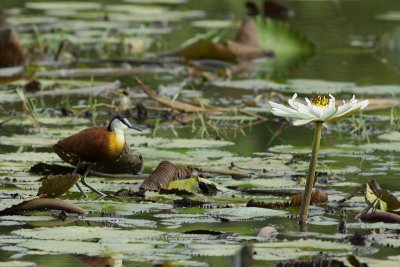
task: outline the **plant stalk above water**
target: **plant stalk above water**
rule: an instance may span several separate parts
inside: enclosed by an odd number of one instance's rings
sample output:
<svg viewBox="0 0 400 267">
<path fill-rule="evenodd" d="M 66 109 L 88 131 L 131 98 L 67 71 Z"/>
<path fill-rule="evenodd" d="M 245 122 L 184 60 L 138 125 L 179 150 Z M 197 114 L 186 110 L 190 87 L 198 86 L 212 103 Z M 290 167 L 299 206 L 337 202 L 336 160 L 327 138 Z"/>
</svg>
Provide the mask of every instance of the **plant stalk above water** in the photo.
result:
<svg viewBox="0 0 400 267">
<path fill-rule="evenodd" d="M 324 123 L 320 121 L 315 121 L 315 130 L 313 146 L 310 162 L 307 181 L 304 192 L 301 206 L 299 220 L 299 224 L 303 224 L 306 223 L 308 216 L 310 202 L 312 194 L 313 187 L 315 182 L 315 173 L 318 156 L 319 152 L 321 135 L 323 124 Z"/>
</svg>

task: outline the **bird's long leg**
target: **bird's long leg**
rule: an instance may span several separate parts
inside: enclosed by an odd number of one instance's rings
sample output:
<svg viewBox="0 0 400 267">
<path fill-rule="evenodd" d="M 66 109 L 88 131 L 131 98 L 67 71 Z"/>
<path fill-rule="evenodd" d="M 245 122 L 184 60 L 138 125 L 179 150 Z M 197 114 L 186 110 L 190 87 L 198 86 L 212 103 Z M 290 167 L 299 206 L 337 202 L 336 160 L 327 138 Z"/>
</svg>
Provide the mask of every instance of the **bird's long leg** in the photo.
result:
<svg viewBox="0 0 400 267">
<path fill-rule="evenodd" d="M 87 175 L 90 171 L 91 167 L 92 169 L 93 163 L 90 163 L 87 168 L 81 179 L 81 183 L 87 187 L 94 192 L 103 197 L 107 195 L 96 189 L 86 183 L 85 180 L 84 180 Z"/>
<path fill-rule="evenodd" d="M 77 181 L 75 184 L 80 192 L 83 196 L 84 198 L 88 198 L 88 195 L 85 193 Z M 81 164 L 81 161 L 79 161 L 77 165 L 72 174 L 72 175 L 76 174 L 77 170 L 78 171 Z"/>
</svg>

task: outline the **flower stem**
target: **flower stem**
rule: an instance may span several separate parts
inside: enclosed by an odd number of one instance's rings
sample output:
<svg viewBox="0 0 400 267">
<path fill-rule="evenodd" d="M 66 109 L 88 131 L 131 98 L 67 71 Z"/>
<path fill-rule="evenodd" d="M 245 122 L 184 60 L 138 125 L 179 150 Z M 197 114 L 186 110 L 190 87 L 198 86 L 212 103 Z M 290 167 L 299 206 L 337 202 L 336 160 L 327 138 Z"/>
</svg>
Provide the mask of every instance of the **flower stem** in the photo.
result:
<svg viewBox="0 0 400 267">
<path fill-rule="evenodd" d="M 310 202 L 311 201 L 312 191 L 314 185 L 315 179 L 315 173 L 316 167 L 319 151 L 321 135 L 322 130 L 323 122 L 315 122 L 315 130 L 313 146 L 310 162 L 307 181 L 306 182 L 305 190 L 303 196 L 300 212 L 299 221 L 300 224 L 304 224 L 307 221 Z"/>
</svg>

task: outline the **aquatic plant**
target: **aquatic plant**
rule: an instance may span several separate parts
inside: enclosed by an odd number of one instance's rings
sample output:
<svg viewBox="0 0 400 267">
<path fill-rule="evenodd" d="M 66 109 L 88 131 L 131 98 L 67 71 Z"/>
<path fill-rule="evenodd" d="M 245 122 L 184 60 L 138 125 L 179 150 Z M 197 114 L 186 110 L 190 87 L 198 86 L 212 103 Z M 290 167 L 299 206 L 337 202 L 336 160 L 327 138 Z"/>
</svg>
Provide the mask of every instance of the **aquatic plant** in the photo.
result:
<svg viewBox="0 0 400 267">
<path fill-rule="evenodd" d="M 312 191 L 315 181 L 315 173 L 319 150 L 322 128 L 324 122 L 336 122 L 341 119 L 352 115 L 365 108 L 369 104 L 368 100 L 359 101 L 355 99 L 355 96 L 348 102 L 343 101 L 342 105 L 336 107 L 336 100 L 330 93 L 329 96 L 322 94 L 313 94 L 311 100 L 305 97 L 306 105 L 297 101 L 296 102 L 297 94 L 294 94 L 292 98 L 288 100 L 290 107 L 285 106 L 271 101 L 269 102 L 272 107 L 272 113 L 277 116 L 294 119 L 293 125 L 298 126 L 304 125 L 311 122 L 315 122 L 315 129 L 313 145 L 309 168 L 308 175 L 300 211 L 299 222 L 300 224 L 304 224 L 307 220 Z"/>
</svg>

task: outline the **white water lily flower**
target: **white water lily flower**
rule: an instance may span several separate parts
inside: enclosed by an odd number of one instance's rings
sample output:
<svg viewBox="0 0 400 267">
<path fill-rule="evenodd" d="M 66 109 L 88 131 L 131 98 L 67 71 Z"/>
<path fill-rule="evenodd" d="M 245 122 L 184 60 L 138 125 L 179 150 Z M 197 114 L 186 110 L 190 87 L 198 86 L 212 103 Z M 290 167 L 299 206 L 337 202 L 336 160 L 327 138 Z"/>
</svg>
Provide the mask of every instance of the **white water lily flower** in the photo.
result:
<svg viewBox="0 0 400 267">
<path fill-rule="evenodd" d="M 346 103 L 343 99 L 343 105 L 336 106 L 335 99 L 330 93 L 329 96 L 318 94 L 314 94 L 311 101 L 305 97 L 306 105 L 296 101 L 297 94 L 294 94 L 292 98 L 288 100 L 290 107 L 285 106 L 274 102 L 269 102 L 272 107 L 272 113 L 277 116 L 295 119 L 292 123 L 296 126 L 300 126 L 313 121 L 318 122 L 335 122 L 342 118 L 350 116 L 365 108 L 369 104 L 368 100 L 359 101 L 355 99 L 354 94 L 350 101 Z"/>
</svg>

